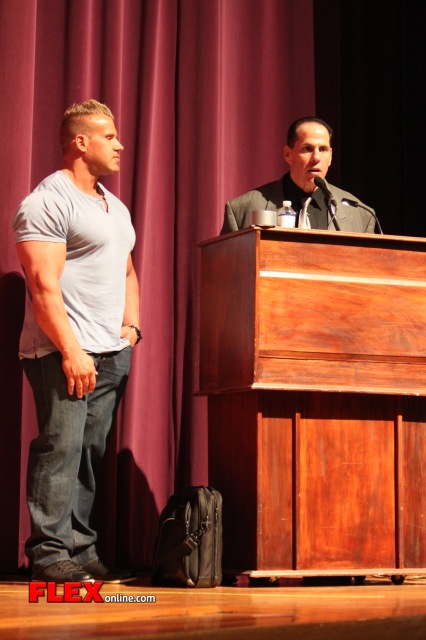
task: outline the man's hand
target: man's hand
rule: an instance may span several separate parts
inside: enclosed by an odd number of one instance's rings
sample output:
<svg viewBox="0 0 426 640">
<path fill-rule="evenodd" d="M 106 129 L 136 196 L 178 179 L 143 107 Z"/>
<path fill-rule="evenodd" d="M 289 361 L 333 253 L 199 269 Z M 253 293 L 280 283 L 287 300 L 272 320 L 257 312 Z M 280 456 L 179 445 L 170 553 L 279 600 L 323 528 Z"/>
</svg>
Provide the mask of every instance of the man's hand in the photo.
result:
<svg viewBox="0 0 426 640">
<path fill-rule="evenodd" d="M 128 326 L 123 326 L 121 329 L 120 337 L 127 339 L 130 343 L 130 344 L 133 348 L 137 342 L 138 336 L 136 332 L 132 327 Z"/>
<path fill-rule="evenodd" d="M 97 372 L 95 366 L 93 358 L 82 350 L 78 352 L 70 354 L 63 354 L 62 367 L 67 379 L 68 389 L 68 393 L 72 396 L 74 392 L 79 399 L 91 392 L 95 389 Z"/>
</svg>

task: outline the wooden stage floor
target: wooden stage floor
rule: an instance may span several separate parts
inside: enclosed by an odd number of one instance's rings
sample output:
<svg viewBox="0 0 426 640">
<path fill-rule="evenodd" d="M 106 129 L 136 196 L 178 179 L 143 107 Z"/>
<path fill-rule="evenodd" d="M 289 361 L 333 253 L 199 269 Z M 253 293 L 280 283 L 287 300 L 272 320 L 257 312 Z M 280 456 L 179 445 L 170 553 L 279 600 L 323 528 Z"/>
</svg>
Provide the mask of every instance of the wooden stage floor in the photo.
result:
<svg viewBox="0 0 426 640">
<path fill-rule="evenodd" d="M 246 577 L 240 577 L 236 585 L 205 589 L 153 588 L 146 577 L 141 577 L 135 582 L 125 585 L 103 585 L 99 592 L 104 602 L 47 602 L 44 596 L 34 603 L 29 603 L 29 585 L 25 578 L 0 577 L 0 638 L 22 640 L 145 639 L 212 639 L 216 638 L 265 639 L 284 638 L 292 640 L 352 639 L 399 640 L 424 639 L 426 635 L 426 575 L 407 577 L 403 585 L 393 585 L 388 577 L 368 576 L 362 585 L 307 584 L 297 579 L 281 579 L 279 586 L 253 587 Z M 131 595 L 140 602 L 123 602 Z M 114 598 L 122 602 L 106 602 Z"/>
</svg>

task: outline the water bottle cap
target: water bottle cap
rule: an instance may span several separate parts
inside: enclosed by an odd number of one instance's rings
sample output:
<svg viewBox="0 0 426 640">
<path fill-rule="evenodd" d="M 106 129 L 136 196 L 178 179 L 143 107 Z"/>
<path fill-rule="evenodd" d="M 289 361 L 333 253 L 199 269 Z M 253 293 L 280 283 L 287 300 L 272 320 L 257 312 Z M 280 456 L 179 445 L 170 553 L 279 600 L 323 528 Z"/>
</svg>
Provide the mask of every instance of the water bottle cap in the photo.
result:
<svg viewBox="0 0 426 640">
<path fill-rule="evenodd" d="M 283 206 L 286 207 L 291 207 L 292 203 L 291 201 L 286 200 L 284 201 L 283 202 Z"/>
</svg>

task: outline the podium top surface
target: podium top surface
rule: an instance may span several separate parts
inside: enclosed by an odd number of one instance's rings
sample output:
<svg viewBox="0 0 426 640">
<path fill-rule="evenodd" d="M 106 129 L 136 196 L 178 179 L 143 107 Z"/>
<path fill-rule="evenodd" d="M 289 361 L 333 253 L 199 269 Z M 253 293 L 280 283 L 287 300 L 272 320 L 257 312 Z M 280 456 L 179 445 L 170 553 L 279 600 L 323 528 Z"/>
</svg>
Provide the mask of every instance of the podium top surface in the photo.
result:
<svg viewBox="0 0 426 640">
<path fill-rule="evenodd" d="M 368 246 L 406 245 L 407 249 L 410 245 L 417 246 L 424 245 L 426 250 L 426 238 L 422 237 L 392 235 L 384 234 L 364 234 L 348 232 L 342 232 L 311 229 L 307 229 L 272 227 L 260 227 L 252 226 L 226 234 L 212 237 L 201 241 L 198 246 L 202 246 L 216 242 L 221 242 L 234 237 L 246 234 L 259 234 L 261 238 L 274 237 L 278 240 L 287 240 L 303 242 L 322 242 L 328 244 L 360 244 Z"/>
</svg>

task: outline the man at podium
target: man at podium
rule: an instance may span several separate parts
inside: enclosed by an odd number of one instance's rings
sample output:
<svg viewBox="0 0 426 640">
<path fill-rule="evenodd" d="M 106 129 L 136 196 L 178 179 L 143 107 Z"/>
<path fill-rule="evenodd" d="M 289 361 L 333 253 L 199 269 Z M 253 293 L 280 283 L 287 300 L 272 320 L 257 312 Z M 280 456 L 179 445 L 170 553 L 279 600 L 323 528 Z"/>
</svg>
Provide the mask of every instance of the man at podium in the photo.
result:
<svg viewBox="0 0 426 640">
<path fill-rule="evenodd" d="M 289 171 L 280 179 L 254 189 L 227 202 L 221 234 L 227 233 L 250 226 L 250 212 L 267 210 L 276 211 L 282 207 L 284 199 L 292 202 L 293 209 L 297 212 L 296 227 L 360 233 L 369 233 L 382 232 L 374 210 L 363 203 L 353 195 L 334 186 L 324 180 L 332 160 L 332 150 L 331 146 L 332 130 L 327 123 L 317 117 L 303 117 L 293 122 L 288 129 L 287 142 L 284 148 L 284 160 L 289 166 Z"/>
</svg>

